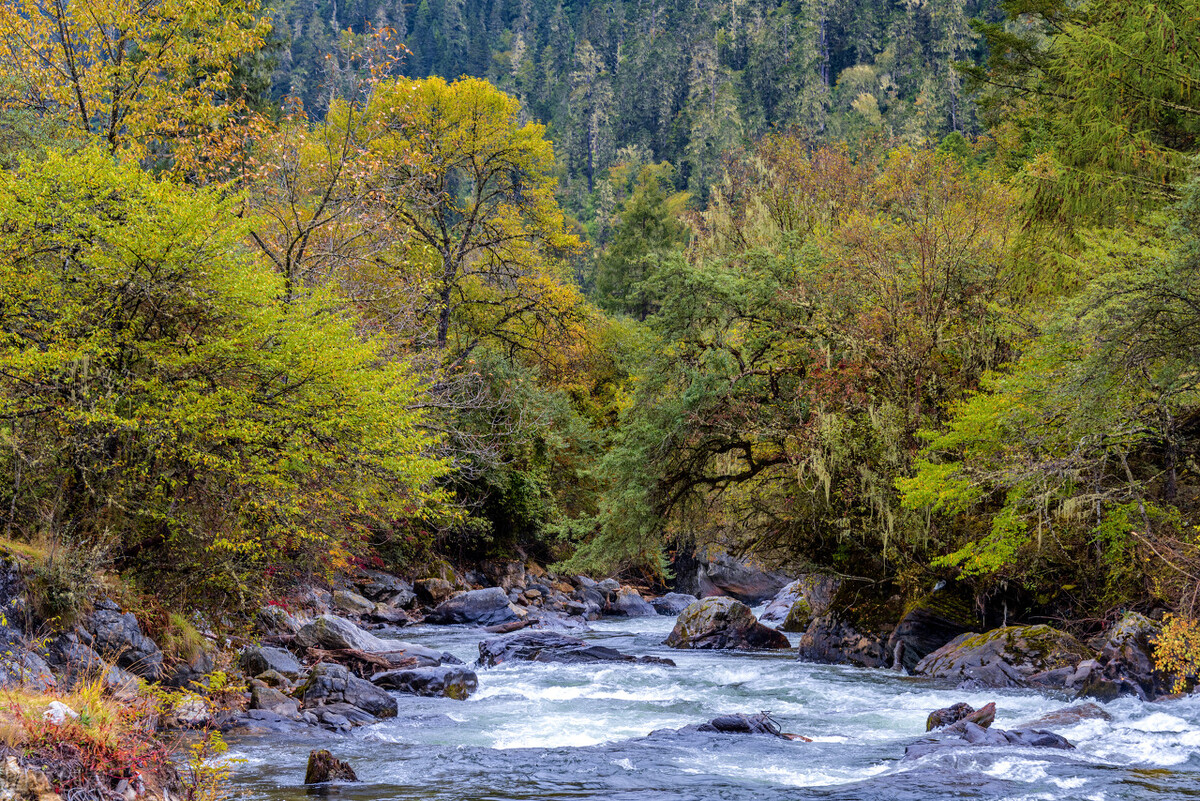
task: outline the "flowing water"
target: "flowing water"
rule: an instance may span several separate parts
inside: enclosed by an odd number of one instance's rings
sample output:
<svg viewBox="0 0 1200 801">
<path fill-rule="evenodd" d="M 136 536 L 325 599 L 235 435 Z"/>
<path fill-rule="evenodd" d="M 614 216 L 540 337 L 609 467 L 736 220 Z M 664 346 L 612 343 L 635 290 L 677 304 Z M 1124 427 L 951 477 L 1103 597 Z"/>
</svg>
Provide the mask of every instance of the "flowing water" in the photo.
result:
<svg viewBox="0 0 1200 801">
<path fill-rule="evenodd" d="M 675 668 L 653 665 L 548 665 L 519 662 L 479 671 L 479 691 L 467 701 L 400 696 L 400 717 L 344 735 L 316 732 L 293 738 L 274 735 L 234 742 L 231 752 L 238 787 L 252 799 L 307 799 L 302 782 L 309 749 L 323 747 L 351 763 L 363 783 L 326 790 L 347 801 L 565 799 L 661 799 L 665 801 L 824 799 L 831 801 L 923 801 L 931 799 L 1047 799 L 1051 801 L 1200 798 L 1200 696 L 1148 705 L 1128 698 L 1106 705 L 1111 720 L 1090 719 L 1057 731 L 1077 746 L 1076 750 L 982 747 L 954 749 L 913 761 L 902 761 L 905 746 L 923 736 L 928 712 L 961 700 L 976 706 L 997 701 L 997 727 L 1009 728 L 1070 704 L 1067 700 L 1024 691 L 964 692 L 923 679 L 882 671 L 800 663 L 787 653 L 675 651 L 660 645 L 674 622 L 670 617 L 598 621 L 586 637 L 629 653 L 668 656 L 679 664 Z M 811 743 L 745 735 L 650 733 L 706 721 L 720 714 L 769 711 L 784 730 L 813 738 Z M 485 632 L 467 627 L 419 627 L 398 632 L 404 639 L 438 647 L 473 664 Z"/>
</svg>

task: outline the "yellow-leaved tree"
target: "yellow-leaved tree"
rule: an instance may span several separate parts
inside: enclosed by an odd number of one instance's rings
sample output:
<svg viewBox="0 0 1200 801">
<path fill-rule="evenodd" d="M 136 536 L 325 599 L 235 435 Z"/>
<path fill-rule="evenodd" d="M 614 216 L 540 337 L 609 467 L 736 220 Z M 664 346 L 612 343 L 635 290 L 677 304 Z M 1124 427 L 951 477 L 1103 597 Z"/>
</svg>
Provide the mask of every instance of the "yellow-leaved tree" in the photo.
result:
<svg viewBox="0 0 1200 801">
<path fill-rule="evenodd" d="M 519 102 L 485 81 L 466 78 L 450 83 L 436 77 L 417 80 L 398 79 L 380 84 L 367 114 L 379 131 L 368 147 L 385 166 L 381 180 L 410 246 L 403 251 L 410 262 L 422 260 L 430 271 L 425 309 L 432 342 L 460 357 L 488 340 L 510 353 L 543 350 L 577 326 L 583 300 L 567 278 L 561 258 L 579 247 L 579 239 L 570 232 L 554 194 L 553 152 L 542 125 L 520 122 Z M 334 106 L 331 116 L 345 113 Z"/>
<path fill-rule="evenodd" d="M 235 61 L 261 47 L 270 22 L 258 17 L 258 0 L 5 0 L 0 7 L 0 107 L 31 112 L 84 136 L 102 139 L 110 151 L 129 149 L 138 157 L 148 156 L 174 142 L 191 141 L 226 124 L 233 106 L 229 102 Z M 188 154 L 199 154 L 193 145 Z"/>
</svg>

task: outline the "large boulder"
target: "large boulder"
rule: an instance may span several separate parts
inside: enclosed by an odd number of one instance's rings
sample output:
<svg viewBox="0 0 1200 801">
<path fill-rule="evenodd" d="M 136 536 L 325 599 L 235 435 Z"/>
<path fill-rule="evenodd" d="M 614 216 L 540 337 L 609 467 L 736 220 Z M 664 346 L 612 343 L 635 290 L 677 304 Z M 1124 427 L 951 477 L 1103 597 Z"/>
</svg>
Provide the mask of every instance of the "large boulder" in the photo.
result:
<svg viewBox="0 0 1200 801">
<path fill-rule="evenodd" d="M 158 681 L 163 675 L 163 653 L 154 642 L 143 634 L 135 616 L 130 613 L 122 613 L 116 605 L 106 601 L 99 604 L 97 609 L 86 618 L 82 626 L 81 639 L 104 658 L 115 661 L 117 665 L 135 675 L 150 681 Z"/>
<path fill-rule="evenodd" d="M 765 624 L 781 624 L 787 617 L 789 612 L 796 600 L 801 598 L 803 594 L 803 583 L 802 579 L 796 579 L 781 589 L 767 605 L 763 612 L 758 619 Z"/>
<path fill-rule="evenodd" d="M 355 592 L 349 590 L 339 589 L 332 592 L 332 603 L 334 608 L 341 613 L 356 616 L 367 615 L 375 610 L 375 603 Z"/>
<path fill-rule="evenodd" d="M 827 613 L 833 601 L 834 595 L 841 583 L 840 579 L 825 574 L 811 573 L 803 575 L 780 592 L 760 617 L 760 621 L 767 623 L 775 623 L 780 630 L 788 632 L 801 633 L 807 630 L 813 619 Z"/>
<path fill-rule="evenodd" d="M 665 644 L 673 648 L 688 649 L 786 649 L 791 647 L 785 635 L 760 623 L 748 606 L 732 598 L 726 597 L 710 597 L 696 602 L 680 614 Z"/>
<path fill-rule="evenodd" d="M 272 605 L 268 605 L 260 608 L 255 617 L 255 628 L 261 633 L 267 635 L 287 635 L 296 634 L 304 624 L 282 607 Z"/>
<path fill-rule="evenodd" d="M 398 640 L 383 639 L 375 636 L 346 620 L 337 616 L 328 614 L 319 616 L 301 628 L 293 642 L 299 648 L 313 648 L 331 651 L 356 650 L 385 656 L 389 661 L 398 662 L 411 658 L 416 660 L 417 665 L 431 666 L 450 661 L 445 654 L 426 647 Z"/>
<path fill-rule="evenodd" d="M 479 666 L 492 667 L 509 661 L 528 661 L 546 663 L 576 664 L 598 662 L 618 662 L 674 665 L 671 660 L 654 657 L 634 657 L 605 646 L 589 643 L 581 639 L 553 631 L 524 631 L 511 635 L 486 640 L 479 644 Z"/>
<path fill-rule="evenodd" d="M 890 636 L 886 647 L 891 656 L 891 666 L 913 671 L 920 660 L 960 635 L 971 631 L 978 626 L 978 618 L 973 609 L 971 597 L 956 588 L 942 587 L 920 598 L 908 607 Z"/>
<path fill-rule="evenodd" d="M 416 599 L 426 605 L 435 605 L 450 597 L 454 591 L 453 584 L 444 578 L 431 577 L 416 581 L 413 586 Z"/>
<path fill-rule="evenodd" d="M 478 688 L 478 678 L 474 672 L 462 666 L 439 666 L 389 671 L 372 676 L 371 682 L 377 686 L 403 693 L 421 696 L 447 697 L 458 700 L 464 700 Z"/>
<path fill-rule="evenodd" d="M 982 634 L 969 633 L 961 635 L 925 657 L 915 667 L 916 673 L 933 677 L 954 679 L 972 686 L 993 687 L 1028 687 L 1030 677 L 1042 672 L 1073 666 L 1092 656 L 1091 651 L 1072 636 L 1045 625 L 1029 626 L 1007 626 Z"/>
<path fill-rule="evenodd" d="M 1080 662 L 1073 672 L 1066 669 L 1048 671 L 1031 678 L 1032 684 L 1075 692 L 1078 697 L 1087 697 L 1106 702 L 1125 695 L 1145 700 L 1153 700 L 1171 689 L 1170 678 L 1156 669 L 1153 657 L 1154 644 L 1161 633 L 1161 626 L 1143 615 L 1132 612 L 1123 616 L 1121 620 L 1106 633 L 1097 659 Z"/>
<path fill-rule="evenodd" d="M 267 710 L 281 717 L 293 720 L 300 719 L 300 705 L 297 700 L 262 682 L 253 681 L 250 688 L 251 697 L 249 705 L 249 709 Z"/>
<path fill-rule="evenodd" d="M 398 702 L 387 692 L 371 683 L 354 675 L 344 666 L 331 663 L 322 663 L 314 667 L 309 676 L 298 692 L 306 709 L 335 704 L 347 704 L 377 718 L 384 718 L 397 716 Z"/>
<path fill-rule="evenodd" d="M 266 646 L 252 646 L 243 650 L 240 656 L 239 661 L 243 671 L 251 678 L 270 671 L 274 671 L 288 678 L 294 679 L 298 677 L 302 671 L 302 667 L 297 659 L 289 652 L 281 648 Z"/>
<path fill-rule="evenodd" d="M 375 602 L 394 607 L 409 608 L 416 602 L 416 596 L 413 586 L 408 582 L 386 572 L 375 570 L 364 570 L 355 584 L 363 596 Z"/>
<path fill-rule="evenodd" d="M 41 693 L 47 692 L 56 686 L 56 681 L 47 660 L 30 648 L 21 633 L 15 629 L 4 625 L 0 625 L 0 687 L 7 688 L 23 687 Z"/>
<path fill-rule="evenodd" d="M 888 667 L 893 653 L 886 646 L 901 613 L 901 600 L 889 584 L 854 581 L 842 581 L 837 587 L 824 614 L 814 618 L 799 641 L 798 656 L 802 661 L 833 664 L 849 664 L 864 667 Z"/>
<path fill-rule="evenodd" d="M 755 605 L 771 599 L 789 582 L 789 578 L 781 573 L 766 570 L 749 560 L 738 559 L 727 554 L 715 554 L 699 565 L 696 579 L 701 597 L 729 596 L 749 605 Z"/>
<path fill-rule="evenodd" d="M 510 600 L 504 590 L 498 587 L 467 591 L 442 601 L 435 609 L 426 616 L 426 622 L 438 624 L 469 624 L 481 626 L 491 626 L 518 620 L 518 615 L 510 606 Z"/>
<path fill-rule="evenodd" d="M 650 603 L 659 615 L 670 616 L 675 616 L 681 613 L 689 606 L 698 600 L 694 595 L 672 592 L 659 597 L 651 599 Z"/>
<path fill-rule="evenodd" d="M 618 616 L 635 617 L 657 616 L 657 612 L 651 604 L 645 601 L 639 593 L 632 588 L 626 587 L 620 589 L 605 610 L 609 614 Z"/>
</svg>

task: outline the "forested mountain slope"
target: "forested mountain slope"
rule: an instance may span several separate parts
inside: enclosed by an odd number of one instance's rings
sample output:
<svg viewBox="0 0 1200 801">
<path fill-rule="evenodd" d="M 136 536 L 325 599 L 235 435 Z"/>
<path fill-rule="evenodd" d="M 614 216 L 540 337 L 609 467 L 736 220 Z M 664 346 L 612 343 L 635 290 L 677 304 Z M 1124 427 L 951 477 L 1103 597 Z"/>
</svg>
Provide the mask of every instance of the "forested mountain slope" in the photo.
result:
<svg viewBox="0 0 1200 801">
<path fill-rule="evenodd" d="M 573 3 L 548 0 L 277 0 L 270 7 L 282 52 L 274 78 L 275 95 L 297 97 L 318 114 L 328 101 L 322 94 L 330 73 L 344 68 L 346 36 L 389 27 L 410 51 L 402 68 L 409 76 L 481 76 L 519 99 L 527 116 L 546 123 L 570 177 L 593 189 L 596 179 L 620 158 L 670 162 L 678 168 L 678 186 L 702 197 L 719 174 L 720 154 L 775 129 L 798 127 L 809 137 L 832 142 L 881 130 L 914 141 L 937 139 L 951 131 L 979 133 L 976 110 L 952 64 L 978 60 L 984 55 L 969 20 L 999 16 L 998 0 L 697 0 L 583 0 Z"/>
</svg>

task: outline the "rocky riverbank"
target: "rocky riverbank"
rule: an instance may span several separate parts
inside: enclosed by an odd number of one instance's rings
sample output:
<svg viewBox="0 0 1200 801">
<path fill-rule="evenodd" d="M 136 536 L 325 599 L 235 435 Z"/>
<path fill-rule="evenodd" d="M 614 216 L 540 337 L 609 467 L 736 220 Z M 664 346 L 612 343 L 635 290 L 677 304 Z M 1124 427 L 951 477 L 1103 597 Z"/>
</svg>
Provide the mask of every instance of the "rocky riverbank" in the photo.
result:
<svg viewBox="0 0 1200 801">
<path fill-rule="evenodd" d="M 401 715 L 407 696 L 465 700 L 479 688 L 479 670 L 510 662 L 644 664 L 670 669 L 672 659 L 632 655 L 579 638 L 595 620 L 679 615 L 664 645 L 680 649 L 792 650 L 786 631 L 798 635 L 797 659 L 895 669 L 948 682 L 964 689 L 1029 687 L 1064 696 L 1109 701 L 1126 695 L 1149 701 L 1166 696 L 1170 682 L 1153 667 L 1153 645 L 1159 629 L 1154 619 L 1130 613 L 1088 644 L 1046 625 L 1011 625 L 976 633 L 968 602 L 942 587 L 907 605 L 872 588 L 818 574 L 793 578 L 733 566 L 727 561 L 704 570 L 706 598 L 675 592 L 657 596 L 614 579 L 551 575 L 538 566 L 509 563 L 480 571 L 407 579 L 377 570 L 363 570 L 334 587 L 311 587 L 290 600 L 258 610 L 251 638 L 221 639 L 210 633 L 203 647 L 187 654 L 149 637 L 137 616 L 108 599 L 98 599 L 75 624 L 49 632 L 30 616 L 19 565 L 10 562 L 3 577 L 6 656 L 0 678 L 6 686 L 50 698 L 92 683 L 113 699 L 133 705 L 155 698 L 155 730 L 216 730 L 243 736 L 299 732 L 311 726 L 340 733 Z M 474 667 L 449 653 L 403 639 L 405 626 L 468 626 L 480 630 L 479 659 Z M 964 732 L 957 732 L 965 743 L 1042 743 L 1035 735 Z M 120 776 L 108 789 L 131 798 L 146 793 L 145 785 Z M 748 604 L 767 604 L 757 619 Z M 12 770 L 23 768 L 18 752 Z"/>
</svg>

